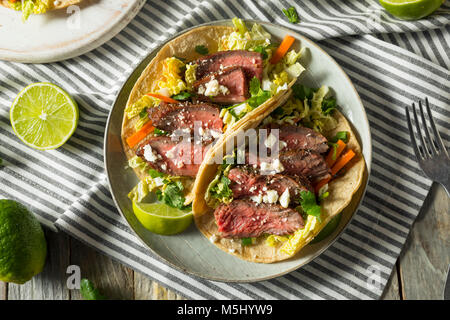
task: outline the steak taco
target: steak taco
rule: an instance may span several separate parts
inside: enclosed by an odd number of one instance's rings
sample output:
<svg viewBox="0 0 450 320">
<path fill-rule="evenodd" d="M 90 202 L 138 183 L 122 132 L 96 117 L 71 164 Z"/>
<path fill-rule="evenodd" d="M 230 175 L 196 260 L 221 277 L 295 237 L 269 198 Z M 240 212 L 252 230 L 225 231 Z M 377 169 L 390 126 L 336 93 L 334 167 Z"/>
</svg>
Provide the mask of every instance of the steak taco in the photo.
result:
<svg viewBox="0 0 450 320">
<path fill-rule="evenodd" d="M 280 45 L 272 42 L 271 35 L 258 24 L 253 24 L 249 29 L 241 19 L 233 19 L 234 26 L 208 26 L 195 28 L 175 38 L 162 47 L 143 72 L 133 88 L 125 109 L 122 130 L 122 140 L 130 165 L 142 181 L 130 192 L 130 198 L 139 203 L 148 192 L 157 192 L 160 200 L 170 205 L 179 207 L 189 205 L 193 199 L 192 187 L 202 162 L 213 145 L 225 139 L 228 134 L 249 120 L 257 117 L 280 97 L 285 94 L 304 70 L 299 61 L 302 52 L 291 48 L 294 38 L 287 36 Z"/>
<path fill-rule="evenodd" d="M 284 260 L 294 256 L 298 251 L 316 237 L 323 228 L 348 205 L 362 182 L 365 165 L 360 146 L 350 124 L 338 110 L 334 99 L 326 86 L 315 90 L 296 84 L 280 99 L 280 103 L 270 106 L 256 118 L 248 120 L 213 149 L 203 163 L 194 188 L 195 197 L 193 205 L 194 218 L 197 226 L 206 237 L 219 248 L 243 259 L 255 262 L 268 263 Z M 240 134 L 248 138 L 239 140 Z"/>
<path fill-rule="evenodd" d="M 81 2 L 83 0 L 60 0 L 56 1 L 52 0 L 0 0 L 0 5 L 9 8 L 20 11 L 22 11 L 22 17 L 25 22 L 31 14 L 42 14 L 48 11 L 52 10 L 65 8 L 71 5 L 76 4 Z"/>
</svg>

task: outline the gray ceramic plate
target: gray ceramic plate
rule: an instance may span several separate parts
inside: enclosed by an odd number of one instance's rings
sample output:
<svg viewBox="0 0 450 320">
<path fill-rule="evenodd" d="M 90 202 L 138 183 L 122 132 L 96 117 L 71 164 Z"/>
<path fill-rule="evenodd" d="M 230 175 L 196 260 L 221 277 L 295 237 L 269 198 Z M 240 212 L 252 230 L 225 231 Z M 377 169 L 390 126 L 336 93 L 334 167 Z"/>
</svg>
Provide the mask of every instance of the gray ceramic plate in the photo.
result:
<svg viewBox="0 0 450 320">
<path fill-rule="evenodd" d="M 142 61 L 123 86 L 111 111 L 106 129 L 105 140 L 105 164 L 111 192 L 118 209 L 137 236 L 150 250 L 172 266 L 187 273 L 211 280 L 233 282 L 246 282 L 270 279 L 287 273 L 300 267 L 311 261 L 329 247 L 342 232 L 348 224 L 362 199 L 367 183 L 367 175 L 360 189 L 349 207 L 345 210 L 338 229 L 326 239 L 314 245 L 309 245 L 303 249 L 294 257 L 286 261 L 270 264 L 260 264 L 244 261 L 226 253 L 216 247 L 197 230 L 193 223 L 187 231 L 175 236 L 160 236 L 147 231 L 137 220 L 133 214 L 131 202 L 127 197 L 128 193 L 139 181 L 131 169 L 125 169 L 127 159 L 123 151 L 120 137 L 123 114 L 125 105 L 132 87 L 143 70 L 160 49 L 156 48 Z M 349 78 L 334 60 L 317 45 L 310 40 L 286 28 L 263 22 L 255 21 L 246 21 L 250 23 L 258 22 L 279 41 L 287 34 L 297 37 L 296 46 L 297 51 L 301 47 L 309 48 L 301 63 L 308 69 L 298 81 L 310 87 L 317 87 L 323 84 L 329 86 L 334 91 L 341 110 L 353 124 L 359 137 L 368 170 L 365 172 L 370 172 L 371 154 L 371 140 L 368 122 L 363 105 L 356 91 Z M 206 25 L 231 25 L 230 20 L 209 23 Z"/>
</svg>

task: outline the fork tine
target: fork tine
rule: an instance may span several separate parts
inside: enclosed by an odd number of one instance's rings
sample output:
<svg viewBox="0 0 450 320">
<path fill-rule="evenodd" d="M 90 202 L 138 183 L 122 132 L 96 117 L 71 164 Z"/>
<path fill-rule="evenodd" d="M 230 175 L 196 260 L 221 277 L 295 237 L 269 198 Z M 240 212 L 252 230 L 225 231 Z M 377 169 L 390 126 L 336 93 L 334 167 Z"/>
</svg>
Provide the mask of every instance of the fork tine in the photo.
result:
<svg viewBox="0 0 450 320">
<path fill-rule="evenodd" d="M 428 144 L 429 150 L 432 155 L 436 155 L 438 151 L 437 150 L 434 144 L 428 128 L 427 122 L 426 122 L 422 105 L 421 100 L 419 100 L 419 108 L 422 121 L 422 125 L 423 125 Z"/>
<path fill-rule="evenodd" d="M 413 146 L 413 150 L 417 158 L 417 160 L 421 160 L 423 158 L 418 147 L 414 133 L 412 125 L 409 108 L 407 105 L 405 108 L 408 127 L 412 144 Z"/>
<path fill-rule="evenodd" d="M 442 151 L 447 157 L 450 155 L 448 155 L 446 147 L 443 142 L 440 136 L 439 132 L 436 127 L 434 119 L 432 116 L 431 110 L 429 105 L 428 98 L 425 98 L 427 113 L 428 111 L 429 121 L 435 137 L 436 142 L 439 148 L 439 151 Z"/>
<path fill-rule="evenodd" d="M 419 135 L 420 140 L 423 151 L 423 157 L 425 158 L 429 158 L 430 156 L 430 155 L 426 146 L 425 143 L 420 126 L 420 122 L 419 124 L 416 108 L 414 103 L 413 102 L 412 106 L 414 118 L 418 135 Z"/>
</svg>

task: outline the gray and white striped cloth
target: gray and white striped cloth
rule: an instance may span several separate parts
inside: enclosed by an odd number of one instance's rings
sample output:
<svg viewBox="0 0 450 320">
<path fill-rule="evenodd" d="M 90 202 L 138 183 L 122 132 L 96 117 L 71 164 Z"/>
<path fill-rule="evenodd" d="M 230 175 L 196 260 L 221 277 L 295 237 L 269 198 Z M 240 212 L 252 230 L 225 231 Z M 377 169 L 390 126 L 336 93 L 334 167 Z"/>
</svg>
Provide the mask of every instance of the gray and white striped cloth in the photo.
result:
<svg viewBox="0 0 450 320">
<path fill-rule="evenodd" d="M 432 16 L 416 22 L 399 21 L 386 14 L 376 1 L 326 0 L 284 1 L 218 0 L 214 1 L 186 0 L 149 0 L 133 21 L 117 36 L 96 50 L 71 60 L 56 63 L 28 65 L 0 61 L 0 158 L 4 159 L 0 172 L 0 197 L 16 199 L 32 208 L 43 224 L 64 231 L 188 298 L 200 299 L 376 299 L 380 297 L 407 236 L 429 190 L 431 183 L 418 168 L 410 143 L 403 108 L 419 98 L 429 97 L 443 140 L 450 141 L 450 99 L 449 66 L 450 38 L 449 34 L 450 6 L 445 4 Z M 116 210 L 106 183 L 102 153 L 104 129 L 109 110 L 122 83 L 141 59 L 166 38 L 186 28 L 209 21 L 235 17 L 268 21 L 291 28 L 318 42 L 344 69 L 351 78 L 363 101 L 370 121 L 373 140 L 373 167 L 368 189 L 362 205 L 348 229 L 332 247 L 308 265 L 285 276 L 268 281 L 245 284 L 211 282 L 187 275 L 170 267 L 148 252 L 136 238 Z M 25 86 L 36 81 L 50 81 L 63 87 L 76 97 L 80 110 L 79 125 L 73 137 L 62 147 L 54 151 L 40 152 L 26 147 L 13 134 L 9 120 L 9 107 L 17 93 Z M 288 23 L 281 10 L 292 5 L 297 9 L 302 23 L 294 25 Z M 381 282 L 371 282 L 370 273 L 374 265 L 381 274 Z"/>
</svg>

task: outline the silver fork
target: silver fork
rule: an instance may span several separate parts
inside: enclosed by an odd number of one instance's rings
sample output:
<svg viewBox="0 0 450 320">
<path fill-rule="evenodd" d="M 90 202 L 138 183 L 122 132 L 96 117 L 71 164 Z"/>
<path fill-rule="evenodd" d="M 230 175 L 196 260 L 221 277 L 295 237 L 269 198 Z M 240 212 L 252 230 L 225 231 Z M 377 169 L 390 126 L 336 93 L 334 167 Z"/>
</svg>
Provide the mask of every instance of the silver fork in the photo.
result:
<svg viewBox="0 0 450 320">
<path fill-rule="evenodd" d="M 421 101 L 419 99 L 419 107 L 422 124 L 422 129 L 419 122 L 415 103 L 412 104 L 412 107 L 418 139 L 416 139 L 413 129 L 414 125 L 411 120 L 409 108 L 406 106 L 406 113 L 407 121 L 413 148 L 419 164 L 424 173 L 432 180 L 441 184 L 446 191 L 448 196 L 450 197 L 450 157 L 437 129 L 429 105 L 428 99 L 425 97 L 425 103 L 428 115 L 428 119 L 433 133 L 433 138 L 430 134 Z M 421 133 L 425 131 L 425 136 Z"/>
</svg>

